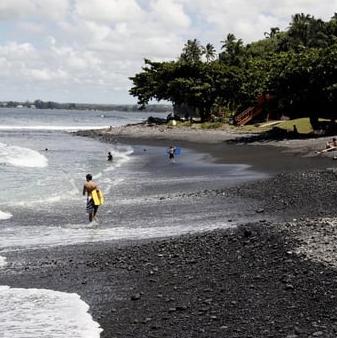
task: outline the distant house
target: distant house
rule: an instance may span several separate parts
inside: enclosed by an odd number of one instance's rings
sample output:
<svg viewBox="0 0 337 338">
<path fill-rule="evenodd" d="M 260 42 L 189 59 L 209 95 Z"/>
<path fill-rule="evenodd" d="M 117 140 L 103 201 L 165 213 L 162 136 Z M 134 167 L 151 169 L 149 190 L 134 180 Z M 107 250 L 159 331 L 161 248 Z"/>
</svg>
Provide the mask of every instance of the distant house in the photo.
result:
<svg viewBox="0 0 337 338">
<path fill-rule="evenodd" d="M 29 107 L 32 109 L 36 109 L 36 106 L 33 104 L 32 103 Z"/>
<path fill-rule="evenodd" d="M 17 108 L 23 108 L 23 105 L 20 104 L 15 107 Z"/>
</svg>

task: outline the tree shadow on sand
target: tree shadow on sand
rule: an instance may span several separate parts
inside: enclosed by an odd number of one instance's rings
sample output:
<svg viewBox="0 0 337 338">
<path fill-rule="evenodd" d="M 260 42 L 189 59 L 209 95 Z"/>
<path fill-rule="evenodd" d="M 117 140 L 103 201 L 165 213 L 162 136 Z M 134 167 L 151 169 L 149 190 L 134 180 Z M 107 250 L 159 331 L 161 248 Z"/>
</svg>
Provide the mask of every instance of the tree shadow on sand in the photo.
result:
<svg viewBox="0 0 337 338">
<path fill-rule="evenodd" d="M 336 125 L 332 128 L 322 129 L 309 133 L 299 133 L 294 127 L 294 130 L 287 130 L 277 127 L 275 127 L 270 130 L 256 134 L 252 134 L 243 136 L 242 137 L 238 137 L 232 140 L 226 141 L 226 143 L 234 144 L 241 143 L 266 142 L 286 140 L 301 139 L 305 139 L 318 138 L 320 137 L 336 135 L 337 131 Z"/>
</svg>

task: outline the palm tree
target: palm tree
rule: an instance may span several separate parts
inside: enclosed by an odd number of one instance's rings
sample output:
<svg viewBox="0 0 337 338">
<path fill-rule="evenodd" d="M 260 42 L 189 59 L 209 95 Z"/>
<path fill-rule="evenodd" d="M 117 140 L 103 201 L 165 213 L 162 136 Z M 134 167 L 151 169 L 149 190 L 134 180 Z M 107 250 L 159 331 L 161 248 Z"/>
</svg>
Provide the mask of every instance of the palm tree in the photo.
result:
<svg viewBox="0 0 337 338">
<path fill-rule="evenodd" d="M 290 27 L 288 33 L 289 37 L 291 38 L 293 47 L 295 47 L 299 45 L 302 45 L 302 47 L 306 47 L 308 45 L 308 41 L 310 38 L 310 27 L 313 17 L 310 15 L 306 15 L 302 13 L 300 14 L 295 14 L 292 18 L 292 22 L 290 23 Z"/>
<path fill-rule="evenodd" d="M 244 52 L 243 41 L 240 39 L 236 39 L 235 35 L 231 33 L 227 35 L 226 40 L 220 42 L 224 44 L 222 45 L 221 49 L 224 50 L 219 56 L 220 60 L 228 64 L 233 65 L 239 65 Z"/>
<path fill-rule="evenodd" d="M 214 60 L 216 57 L 216 51 L 214 47 L 211 43 L 207 43 L 205 47 L 204 48 L 204 52 L 206 59 L 207 62 Z"/>
<path fill-rule="evenodd" d="M 290 40 L 290 47 L 297 49 L 298 47 L 302 48 L 309 47 L 326 47 L 328 43 L 329 36 L 328 30 L 328 26 L 325 22 L 320 19 L 316 19 L 312 16 L 301 13 L 302 14 L 295 14 L 292 19 L 288 33 Z"/>
<path fill-rule="evenodd" d="M 327 33 L 329 36 L 330 44 L 332 44 L 336 43 L 337 39 L 337 13 L 334 13 L 334 14 L 329 22 L 327 22 Z"/>
<path fill-rule="evenodd" d="M 264 33 L 264 36 L 267 38 L 272 38 L 276 36 L 280 31 L 281 30 L 277 27 L 272 27 L 271 29 L 270 27 L 270 31 L 269 33 L 267 32 Z"/>
<path fill-rule="evenodd" d="M 226 50 L 235 43 L 236 39 L 235 35 L 231 33 L 229 33 L 226 38 L 227 39 L 219 42 L 223 43 L 223 45 L 221 47 L 221 49 L 225 49 Z"/>
<path fill-rule="evenodd" d="M 180 56 L 180 60 L 181 60 L 193 63 L 201 61 L 201 58 L 204 53 L 204 50 L 200 43 L 197 39 L 193 39 L 195 40 L 188 40 L 184 47 Z"/>
</svg>

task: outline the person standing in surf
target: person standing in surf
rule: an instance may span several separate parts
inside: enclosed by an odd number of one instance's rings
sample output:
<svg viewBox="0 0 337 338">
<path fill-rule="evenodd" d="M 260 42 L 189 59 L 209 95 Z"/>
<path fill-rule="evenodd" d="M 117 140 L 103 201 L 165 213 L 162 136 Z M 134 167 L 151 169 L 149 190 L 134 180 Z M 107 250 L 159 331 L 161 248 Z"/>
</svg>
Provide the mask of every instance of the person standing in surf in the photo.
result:
<svg viewBox="0 0 337 338">
<path fill-rule="evenodd" d="M 92 197 L 92 192 L 98 187 L 96 183 L 92 180 L 92 175 L 87 173 L 86 178 L 86 182 L 84 183 L 83 190 L 83 197 L 86 193 L 87 195 L 87 201 L 86 210 L 89 216 L 89 222 L 92 222 L 96 215 L 98 208 L 98 206 L 94 204 L 94 201 Z"/>
<path fill-rule="evenodd" d="M 171 162 L 175 162 L 175 159 L 176 147 L 175 147 L 172 145 L 170 145 L 167 152 L 168 152 L 169 160 Z"/>
</svg>

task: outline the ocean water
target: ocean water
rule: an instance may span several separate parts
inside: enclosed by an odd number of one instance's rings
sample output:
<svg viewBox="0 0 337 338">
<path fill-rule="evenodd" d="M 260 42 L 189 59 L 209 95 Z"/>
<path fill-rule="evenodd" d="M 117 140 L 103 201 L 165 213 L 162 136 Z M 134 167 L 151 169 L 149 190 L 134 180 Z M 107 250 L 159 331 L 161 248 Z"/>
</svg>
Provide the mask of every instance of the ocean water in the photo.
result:
<svg viewBox="0 0 337 338">
<path fill-rule="evenodd" d="M 149 116 L 165 117 L 165 114 L 143 113 L 19 109 L 0 109 L 0 168 L 3 187 L 0 196 L 0 271 L 6 267 L 9 252 L 103 241 L 117 241 L 123 239 L 143 239 L 170 236 L 231 226 L 224 219 L 237 217 L 228 205 L 209 203 L 206 214 L 203 200 L 183 197 L 196 190 L 216 188 L 221 184 L 250 180 L 264 175 L 253 171 L 248 166 L 232 164 L 216 164 L 205 154 L 200 154 L 184 148 L 174 164 L 168 162 L 165 147 L 132 146 L 118 143 L 106 144 L 93 139 L 74 136 L 70 131 L 116 126 L 143 121 Z M 9 286 L 0 286 L 0 336 L 13 338 L 24 337 L 99 337 L 101 330 L 88 313 L 88 306 L 77 295 L 58 292 L 52 290 L 16 289 Z M 90 224 L 85 212 L 86 198 L 81 194 L 86 173 L 91 173 L 105 195 L 106 203 L 98 210 L 98 221 Z M 108 150 L 113 154 L 113 162 L 107 162 Z M 76 318 L 66 315 L 71 312 L 77 314 Z"/>
<path fill-rule="evenodd" d="M 142 121 L 147 118 L 150 114 L 139 113 L 17 109 L 0 109 L 0 168 L 3 186 L 0 196 L 0 270 L 6 268 L 6 252 L 34 248 L 95 240 L 95 230 L 88 223 L 85 213 L 85 198 L 81 195 L 85 175 L 90 172 L 102 184 L 107 195 L 112 188 L 126 178 L 120 170 L 124 164 L 130 161 L 133 151 L 131 147 L 117 144 L 107 145 L 88 139 L 75 137 L 68 131 L 115 126 Z M 101 330 L 98 323 L 94 322 L 88 312 L 89 308 L 78 295 L 50 290 L 28 289 L 18 289 L 0 285 L 0 336 L 8 338 L 39 337 L 77 337 L 90 338 L 99 337 Z M 112 152 L 114 159 L 113 163 L 107 162 L 106 157 L 108 151 Z M 154 116 L 163 116 L 163 114 L 151 114 Z"/>
</svg>

